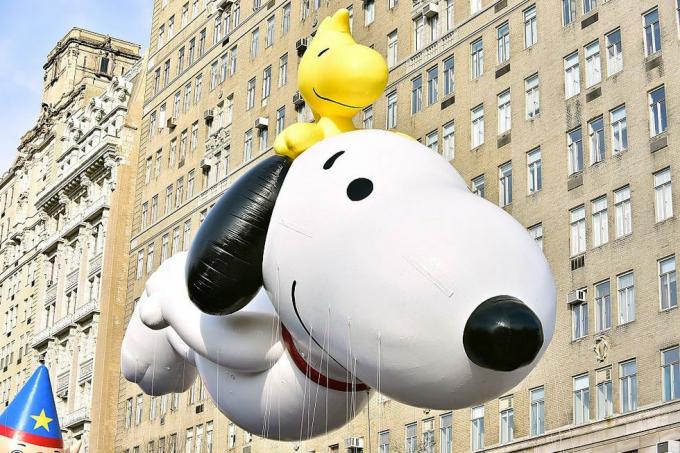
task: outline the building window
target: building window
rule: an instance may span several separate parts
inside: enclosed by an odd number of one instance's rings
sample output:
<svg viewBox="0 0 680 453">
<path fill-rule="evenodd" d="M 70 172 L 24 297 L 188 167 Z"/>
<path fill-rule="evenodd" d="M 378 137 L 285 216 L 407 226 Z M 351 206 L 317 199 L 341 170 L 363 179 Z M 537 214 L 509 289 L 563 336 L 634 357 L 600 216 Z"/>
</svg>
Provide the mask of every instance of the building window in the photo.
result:
<svg viewBox="0 0 680 453">
<path fill-rule="evenodd" d="M 152 197 L 151 206 L 151 223 L 155 223 L 157 219 L 158 215 L 158 196 L 157 194 Z"/>
<path fill-rule="evenodd" d="M 531 436 L 535 436 L 542 435 L 545 430 L 545 394 L 544 387 L 540 387 L 530 391 L 530 432 Z"/>
<path fill-rule="evenodd" d="M 387 40 L 387 59 L 388 67 L 391 68 L 395 66 L 397 62 L 398 54 L 398 37 L 397 30 L 395 30 L 389 34 L 388 33 Z"/>
<path fill-rule="evenodd" d="M 414 52 L 420 51 L 423 46 L 424 41 L 425 23 L 425 16 L 420 15 L 413 20 L 414 32 Z"/>
<path fill-rule="evenodd" d="M 471 185 L 471 189 L 472 193 L 485 199 L 485 179 L 484 175 L 480 175 L 472 180 Z"/>
<path fill-rule="evenodd" d="M 625 413 L 633 411 L 637 409 L 637 369 L 635 360 L 631 360 L 620 364 L 620 392 L 621 412 Z"/>
<path fill-rule="evenodd" d="M 412 107 L 411 111 L 412 115 L 422 111 L 422 77 L 418 76 L 412 80 L 412 86 L 411 107 Z"/>
<path fill-rule="evenodd" d="M 622 325 L 631 322 L 635 320 L 635 297 L 634 274 L 633 271 L 617 276 L 617 295 L 619 311 L 619 325 Z"/>
<path fill-rule="evenodd" d="M 291 5 L 292 4 L 288 3 L 283 7 L 282 14 L 282 34 L 286 34 L 290 29 L 291 9 Z"/>
<path fill-rule="evenodd" d="M 654 174 L 655 198 L 655 204 L 656 222 L 660 222 L 668 219 L 673 216 L 672 189 L 671 172 L 669 167 Z"/>
<path fill-rule="evenodd" d="M 583 0 L 583 6 L 584 14 L 587 14 L 597 8 L 597 0 Z"/>
<path fill-rule="evenodd" d="M 580 127 L 567 133 L 568 154 L 569 174 L 570 175 L 583 171 L 583 153 L 582 132 Z"/>
<path fill-rule="evenodd" d="M 263 70 L 263 76 L 262 99 L 262 104 L 265 105 L 268 98 L 271 92 L 271 88 L 272 70 L 271 66 L 269 66 Z"/>
<path fill-rule="evenodd" d="M 252 158 L 252 151 L 253 133 L 252 129 L 249 129 L 245 132 L 244 141 L 243 162 L 249 162 Z"/>
<path fill-rule="evenodd" d="M 268 137 L 268 129 L 266 128 L 259 128 L 258 130 L 257 128 L 257 132 L 259 147 L 259 152 L 262 152 L 266 151 L 267 147 Z"/>
<path fill-rule="evenodd" d="M 362 114 L 362 124 L 364 129 L 372 129 L 373 127 L 373 108 L 374 107 L 370 106 L 363 109 Z"/>
<path fill-rule="evenodd" d="M 618 238 L 632 233 L 632 217 L 631 208 L 630 189 L 628 185 L 619 189 L 614 192 L 616 215 L 616 237 Z"/>
<path fill-rule="evenodd" d="M 444 60 L 443 64 L 444 86 L 444 96 L 449 96 L 454 92 L 455 88 L 455 75 L 454 71 L 455 61 L 453 55 Z"/>
<path fill-rule="evenodd" d="M 534 119 L 540 112 L 540 103 L 539 80 L 538 74 L 535 74 L 525 79 L 525 93 L 526 115 L 526 119 Z"/>
<path fill-rule="evenodd" d="M 396 127 L 397 123 L 397 92 L 392 90 L 387 96 L 387 129 L 392 129 Z"/>
<path fill-rule="evenodd" d="M 170 213 L 173 207 L 173 186 L 172 184 L 168 186 L 167 185 L 166 191 L 165 210 L 165 214 L 166 214 Z"/>
<path fill-rule="evenodd" d="M 154 248 L 155 250 L 154 244 L 150 244 L 148 248 L 147 255 L 147 260 L 146 273 L 149 274 L 152 272 L 154 263 Z M 154 409 L 155 411 L 155 406 Z"/>
<path fill-rule="evenodd" d="M 512 203 L 512 162 L 507 162 L 499 167 L 499 205 L 502 207 L 506 206 Z"/>
<path fill-rule="evenodd" d="M 662 351 L 662 364 L 663 386 L 663 397 L 664 401 L 669 401 L 680 398 L 680 349 L 678 346 Z"/>
<path fill-rule="evenodd" d="M 422 449 L 419 449 L 420 452 L 425 453 L 434 453 L 435 442 L 434 433 L 434 419 L 423 420 L 422 437 L 422 443 L 423 441 Z"/>
<path fill-rule="evenodd" d="M 498 134 L 500 135 L 507 132 L 511 129 L 511 101 L 510 90 L 508 89 L 503 92 L 497 96 L 498 112 Z"/>
<path fill-rule="evenodd" d="M 453 28 L 454 24 L 454 0 L 446 0 L 445 12 L 446 16 L 446 30 L 449 31 Z M 391 2 L 395 0 L 393 0 L 388 0 L 388 2 Z"/>
<path fill-rule="evenodd" d="M 138 280 L 142 277 L 143 273 L 144 265 L 144 251 L 140 250 L 137 255 L 136 280 L 137 278 Z"/>
<path fill-rule="evenodd" d="M 650 137 L 653 137 L 666 131 L 667 127 L 666 105 L 665 96 L 665 88 L 663 85 L 649 92 L 648 96 L 650 117 Z"/>
<path fill-rule="evenodd" d="M 447 413 L 440 416 L 440 438 L 439 453 L 452 453 L 452 444 L 453 438 L 452 425 L 453 417 L 452 413 Z"/>
<path fill-rule="evenodd" d="M 507 22 L 496 28 L 497 34 L 497 63 L 502 64 L 506 62 L 510 59 L 510 39 L 509 24 Z"/>
<path fill-rule="evenodd" d="M 438 131 L 434 130 L 426 135 L 426 146 L 432 150 L 433 152 L 438 153 L 439 151 L 438 135 Z"/>
<path fill-rule="evenodd" d="M 659 280 L 660 298 L 661 310 L 666 310 L 677 307 L 677 296 L 676 263 L 675 256 L 672 256 L 659 261 Z"/>
<path fill-rule="evenodd" d="M 412 422 L 414 423 L 407 424 L 405 428 L 405 453 L 417 453 L 417 422 Z"/>
<path fill-rule="evenodd" d="M 565 97 L 568 99 L 580 93 L 580 82 L 579 63 L 578 52 L 575 52 L 564 58 L 565 84 Z"/>
<path fill-rule="evenodd" d="M 143 407 L 143 398 L 144 398 L 143 394 L 139 394 L 136 398 L 136 406 L 135 421 L 135 425 L 137 425 L 141 424 L 142 419 Z"/>
<path fill-rule="evenodd" d="M 267 29 L 265 39 L 265 47 L 267 48 L 273 45 L 274 41 L 275 20 L 275 16 L 272 16 L 267 19 Z"/>
<path fill-rule="evenodd" d="M 590 87 L 601 82 L 601 67 L 600 48 L 599 41 L 595 41 L 585 46 L 586 76 L 586 87 Z"/>
<path fill-rule="evenodd" d="M 279 62 L 279 72 L 278 85 L 279 87 L 287 85 L 287 80 L 288 58 L 288 54 L 286 53 L 280 57 Z"/>
<path fill-rule="evenodd" d="M 610 111 L 611 130 L 613 154 L 617 154 L 628 149 L 627 127 L 626 106 L 621 106 Z"/>
<path fill-rule="evenodd" d="M 484 448 L 484 406 L 478 406 L 471 408 L 471 447 L 472 451 L 476 451 L 480 450 Z"/>
<path fill-rule="evenodd" d="M 210 89 L 211 91 L 215 89 L 218 83 L 219 72 L 218 69 L 218 61 L 214 61 L 211 65 L 210 70 Z"/>
<path fill-rule="evenodd" d="M 524 36 L 525 48 L 529 48 L 537 43 L 537 18 L 536 7 L 535 5 L 528 8 L 524 11 Z"/>
<path fill-rule="evenodd" d="M 249 110 L 253 108 L 255 103 L 255 96 L 256 78 L 253 78 L 248 81 L 247 86 L 247 100 L 246 104 L 247 110 Z"/>
<path fill-rule="evenodd" d="M 623 58 L 621 36 L 621 32 L 619 28 L 605 35 L 607 49 L 607 73 L 609 77 L 623 70 Z"/>
<path fill-rule="evenodd" d="M 586 233 L 585 212 L 585 208 L 582 204 L 581 206 L 574 208 L 570 211 L 570 252 L 572 257 L 579 255 L 585 252 L 586 248 Z"/>
<path fill-rule="evenodd" d="M 565 26 L 570 24 L 575 21 L 576 17 L 576 0 L 562 0 L 562 7 L 563 25 Z"/>
<path fill-rule="evenodd" d="M 230 77 L 235 75 L 235 73 L 237 69 L 237 46 L 235 46 L 231 48 L 230 53 L 230 62 L 229 73 Z"/>
<path fill-rule="evenodd" d="M 251 40 L 250 55 L 251 59 L 255 59 L 257 57 L 259 44 L 259 28 L 257 28 L 251 32 Z"/>
<path fill-rule="evenodd" d="M 375 18 L 375 0 L 366 0 L 363 2 L 364 18 L 364 25 L 367 26 L 373 22 Z"/>
<path fill-rule="evenodd" d="M 512 397 L 509 397 L 500 399 L 500 443 L 504 444 L 512 441 L 514 437 L 514 411 L 512 407 Z"/>
<path fill-rule="evenodd" d="M 613 399 L 612 395 L 613 391 L 613 387 L 611 377 L 611 367 L 607 367 L 607 368 L 596 371 L 597 387 L 596 386 L 597 398 L 597 419 L 601 420 L 611 416 L 613 413 Z"/>
<path fill-rule="evenodd" d="M 483 74 L 484 65 L 483 50 L 483 43 L 481 38 L 480 38 L 471 44 L 471 57 L 472 75 L 472 79 L 475 79 L 479 77 Z"/>
<path fill-rule="evenodd" d="M 279 134 L 284 130 L 285 126 L 285 106 L 282 106 L 277 110 L 276 115 L 276 132 L 277 136 Z"/>
<path fill-rule="evenodd" d="M 133 400 L 134 399 L 130 398 L 126 400 L 126 407 L 125 424 L 125 428 L 130 428 L 132 421 L 133 404 Z"/>
<path fill-rule="evenodd" d="M 482 0 L 470 0 L 470 5 L 471 15 L 473 15 L 481 11 L 482 7 Z"/>
<path fill-rule="evenodd" d="M 428 105 L 432 105 L 436 103 L 438 99 L 438 66 L 434 66 L 427 71 L 427 83 L 428 101 Z"/>
<path fill-rule="evenodd" d="M 598 247 L 608 242 L 608 203 L 606 195 L 596 199 L 591 202 L 592 230 L 592 247 Z"/>
<path fill-rule="evenodd" d="M 529 195 L 535 193 L 541 190 L 542 186 L 542 173 L 541 148 L 537 148 L 527 153 L 528 186 Z"/>
<path fill-rule="evenodd" d="M 661 41 L 659 17 L 658 9 L 656 7 L 643 15 L 644 29 L 645 57 L 647 57 L 661 50 Z"/>
<path fill-rule="evenodd" d="M 541 222 L 535 225 L 528 228 L 529 235 L 535 242 L 542 251 L 543 249 L 543 227 Z"/>
<path fill-rule="evenodd" d="M 471 127 L 472 131 L 471 138 L 471 148 L 476 148 L 484 143 L 484 109 L 482 104 L 479 105 L 471 110 Z"/>
<path fill-rule="evenodd" d="M 455 125 L 453 121 L 445 124 L 442 129 L 443 147 L 443 155 L 446 160 L 449 161 L 453 160 L 455 156 Z"/>
<path fill-rule="evenodd" d="M 379 453 L 390 453 L 390 433 L 388 429 L 387 431 L 383 431 L 378 434 L 378 439 Z"/>
<path fill-rule="evenodd" d="M 586 423 L 590 420 L 589 405 L 589 377 L 587 373 L 573 378 L 573 422 L 577 425 Z"/>
<path fill-rule="evenodd" d="M 605 281 L 595 285 L 595 294 L 596 328 L 597 332 L 601 332 L 611 328 L 611 308 L 610 285 L 609 279 Z"/>
</svg>

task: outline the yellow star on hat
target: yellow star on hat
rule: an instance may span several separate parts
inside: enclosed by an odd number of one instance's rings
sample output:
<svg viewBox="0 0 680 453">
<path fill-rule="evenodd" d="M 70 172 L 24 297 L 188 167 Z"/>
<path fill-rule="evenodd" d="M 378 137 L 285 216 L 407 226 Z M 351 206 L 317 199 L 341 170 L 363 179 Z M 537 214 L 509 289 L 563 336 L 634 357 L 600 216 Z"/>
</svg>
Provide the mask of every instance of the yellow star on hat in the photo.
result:
<svg viewBox="0 0 680 453">
<path fill-rule="evenodd" d="M 31 415 L 30 417 L 34 419 L 35 420 L 35 424 L 33 428 L 35 430 L 41 427 L 45 429 L 49 432 L 49 423 L 53 421 L 53 419 L 46 416 L 45 411 L 43 408 L 41 412 L 39 415 Z"/>
</svg>

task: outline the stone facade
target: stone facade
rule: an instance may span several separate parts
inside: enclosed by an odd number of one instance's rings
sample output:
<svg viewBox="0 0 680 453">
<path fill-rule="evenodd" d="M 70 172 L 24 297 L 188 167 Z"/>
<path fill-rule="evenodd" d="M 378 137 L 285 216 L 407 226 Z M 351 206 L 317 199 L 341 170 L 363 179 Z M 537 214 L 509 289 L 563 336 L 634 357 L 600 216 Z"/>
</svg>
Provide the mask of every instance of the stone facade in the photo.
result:
<svg viewBox="0 0 680 453">
<path fill-rule="evenodd" d="M 111 365 L 119 355 L 129 240 L 128 213 L 131 209 L 133 192 L 124 184 L 137 160 L 138 132 L 141 115 L 141 61 L 137 45 L 81 29 L 72 29 L 56 46 L 45 65 L 45 82 L 42 110 L 37 123 L 22 139 L 16 159 L 0 183 L 5 208 L 0 236 L 3 264 L 0 276 L 2 309 L 5 313 L 5 333 L 0 340 L 4 365 L 0 374 L 3 402 L 7 405 L 41 360 L 49 367 L 65 441 L 81 439 L 85 451 L 97 451 L 96 445 L 110 445 L 112 434 L 100 420 L 116 408 L 118 369 Z"/>
<path fill-rule="evenodd" d="M 307 40 L 324 17 L 340 7 L 352 7 L 354 36 L 387 56 L 391 67 L 386 95 L 357 117 L 357 127 L 396 128 L 444 154 L 480 195 L 503 206 L 539 240 L 555 274 L 558 289 L 557 326 L 554 340 L 540 366 L 518 388 L 480 408 L 453 412 L 451 441 L 447 446 L 447 413 L 407 407 L 378 395 L 347 427 L 320 438 L 296 443 L 273 443 L 241 431 L 217 412 L 198 381 L 188 393 L 151 399 L 121 378 L 120 383 L 115 452 L 224 451 L 246 453 L 265 451 L 337 452 L 342 449 L 405 453 L 481 449 L 499 451 L 656 451 L 677 451 L 680 434 L 680 403 L 672 392 L 664 393 L 680 337 L 673 259 L 678 253 L 679 226 L 668 206 L 678 206 L 677 169 L 680 164 L 674 120 L 680 100 L 679 86 L 671 68 L 680 50 L 675 2 L 646 0 L 575 1 L 545 2 L 522 0 L 399 1 L 155 0 L 147 69 L 141 144 L 137 169 L 126 316 L 130 314 L 149 274 L 168 256 L 187 247 L 209 208 L 246 167 L 269 153 L 279 126 L 310 118 L 297 92 L 295 70 Z M 625 141 L 620 107 L 625 106 Z"/>
</svg>

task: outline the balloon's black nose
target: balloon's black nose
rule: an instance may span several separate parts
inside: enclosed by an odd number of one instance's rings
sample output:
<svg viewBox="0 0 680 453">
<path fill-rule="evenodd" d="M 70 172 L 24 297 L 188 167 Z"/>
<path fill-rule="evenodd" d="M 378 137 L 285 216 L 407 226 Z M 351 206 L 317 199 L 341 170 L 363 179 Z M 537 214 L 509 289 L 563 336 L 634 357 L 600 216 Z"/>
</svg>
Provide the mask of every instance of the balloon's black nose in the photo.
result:
<svg viewBox="0 0 680 453">
<path fill-rule="evenodd" d="M 502 295 L 493 297 L 485 301 L 476 308 L 467 321 L 464 332 L 463 341 L 466 353 L 470 360 L 479 366 L 496 371 L 512 371 L 529 364 L 534 360 L 543 345 L 544 338 L 540 320 L 533 311 L 518 299 L 511 296 Z"/>
</svg>

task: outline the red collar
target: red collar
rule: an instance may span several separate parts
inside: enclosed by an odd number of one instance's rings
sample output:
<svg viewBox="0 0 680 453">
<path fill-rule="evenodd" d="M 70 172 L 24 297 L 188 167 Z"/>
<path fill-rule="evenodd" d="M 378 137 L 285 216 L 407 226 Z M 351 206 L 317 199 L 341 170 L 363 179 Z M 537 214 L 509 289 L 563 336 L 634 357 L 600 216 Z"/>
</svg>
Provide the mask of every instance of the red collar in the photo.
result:
<svg viewBox="0 0 680 453">
<path fill-rule="evenodd" d="M 281 323 L 282 331 L 282 339 L 293 361 L 300 371 L 311 380 L 319 385 L 330 389 L 344 392 L 355 391 L 362 391 L 369 390 L 369 387 L 359 381 L 355 384 L 339 381 L 326 376 L 311 366 L 297 349 L 290 333 L 285 326 Z"/>
</svg>

